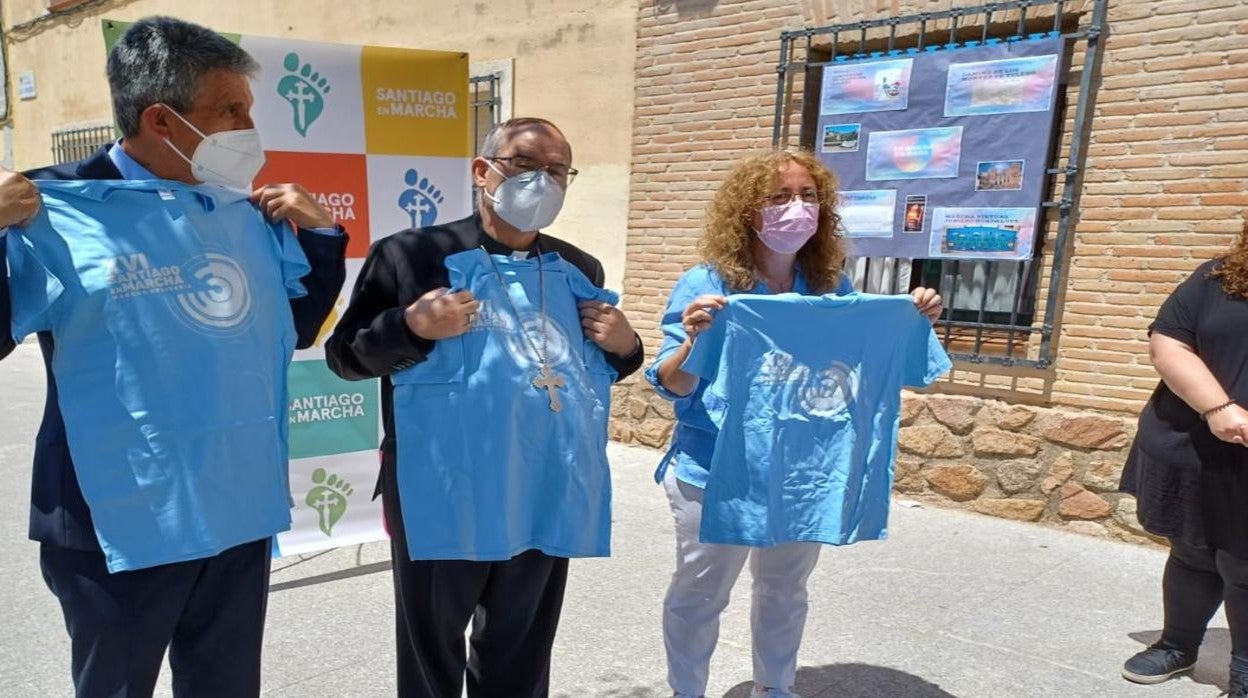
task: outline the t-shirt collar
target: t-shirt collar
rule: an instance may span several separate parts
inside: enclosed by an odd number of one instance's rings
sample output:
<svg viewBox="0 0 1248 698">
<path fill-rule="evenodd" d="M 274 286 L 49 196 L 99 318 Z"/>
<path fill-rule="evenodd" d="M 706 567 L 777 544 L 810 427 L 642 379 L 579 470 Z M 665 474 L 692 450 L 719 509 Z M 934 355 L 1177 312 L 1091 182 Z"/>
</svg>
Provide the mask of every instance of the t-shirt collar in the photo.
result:
<svg viewBox="0 0 1248 698">
<path fill-rule="evenodd" d="M 130 180 L 154 180 L 158 178 L 129 155 L 122 146 L 122 140 L 118 139 L 108 151 L 108 156 L 120 173 L 123 179 Z"/>
<path fill-rule="evenodd" d="M 526 258 L 541 251 L 545 251 L 542 242 L 542 236 L 539 232 L 530 246 L 524 250 L 517 250 L 506 245 L 494 238 L 485 231 L 479 212 L 474 215 L 478 236 L 477 244 L 483 248 L 489 254 L 493 255 L 512 256 L 521 251 Z"/>
</svg>

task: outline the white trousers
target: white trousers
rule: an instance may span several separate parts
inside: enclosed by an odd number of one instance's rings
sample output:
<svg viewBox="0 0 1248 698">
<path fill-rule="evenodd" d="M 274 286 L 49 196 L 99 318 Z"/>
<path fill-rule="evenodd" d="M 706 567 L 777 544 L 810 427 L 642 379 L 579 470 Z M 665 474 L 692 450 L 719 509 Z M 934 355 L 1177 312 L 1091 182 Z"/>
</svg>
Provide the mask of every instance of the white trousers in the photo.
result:
<svg viewBox="0 0 1248 698">
<path fill-rule="evenodd" d="M 680 696 L 698 697 L 705 692 L 709 676 L 709 664 L 718 639 L 720 615 L 728 603 L 732 589 L 748 557 L 753 581 L 751 620 L 754 682 L 768 688 L 790 690 L 795 680 L 796 662 L 808 609 L 806 583 L 814 568 L 822 545 L 815 543 L 793 543 L 765 548 L 701 543 L 699 539 L 704 491 L 677 479 L 674 468 L 668 468 L 664 482 L 675 520 L 677 544 L 677 566 L 664 602 L 663 624 L 670 686 Z"/>
</svg>

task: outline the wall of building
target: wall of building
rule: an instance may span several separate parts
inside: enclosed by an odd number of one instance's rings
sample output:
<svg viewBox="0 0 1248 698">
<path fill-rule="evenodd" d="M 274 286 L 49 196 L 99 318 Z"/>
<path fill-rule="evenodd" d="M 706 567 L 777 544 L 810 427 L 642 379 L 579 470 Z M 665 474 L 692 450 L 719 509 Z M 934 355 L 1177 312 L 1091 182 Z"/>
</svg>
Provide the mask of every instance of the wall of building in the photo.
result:
<svg viewBox="0 0 1248 698">
<path fill-rule="evenodd" d="M 545 116 L 561 126 L 573 144 L 579 176 L 569 193 L 564 213 L 550 232 L 580 244 L 604 261 L 610 284 L 619 289 L 623 279 L 631 132 L 637 0 L 530 0 L 526 2 L 484 2 L 415 3 L 402 0 L 375 0 L 364 4 L 317 0 L 180 2 L 176 0 L 114 0 L 25 32 L 6 33 L 10 81 L 24 70 L 35 70 L 38 96 L 30 101 L 18 100 L 12 89 L 13 162 L 19 169 L 49 164 L 53 129 L 111 120 L 100 19 L 132 20 L 155 14 L 169 14 L 227 32 L 331 42 L 470 52 L 472 62 L 513 60 L 513 115 Z M 46 14 L 44 0 L 12 0 L 3 4 L 6 29 Z"/>
<path fill-rule="evenodd" d="M 959 365 L 956 379 L 931 391 L 969 393 L 971 397 L 910 396 L 897 489 L 1000 516 L 1051 521 L 1082 530 L 1135 536 L 1132 503 L 1113 493 L 1138 411 L 1158 380 L 1148 360 L 1146 328 L 1169 291 L 1197 265 L 1225 250 L 1242 224 L 1248 196 L 1248 6 L 1239 0 L 1209 0 L 1195 6 L 1170 0 L 1111 0 L 1106 51 L 1090 146 L 1080 222 L 1075 230 L 1056 367 L 1020 378 Z M 770 147 L 781 31 L 950 8 L 950 3 L 918 0 L 644 0 L 639 8 L 636 94 L 626 302 L 652 353 L 659 345 L 658 323 L 666 298 L 679 274 L 693 263 L 702 212 L 725 169 L 743 152 Z M 637 379 L 618 389 L 614 437 L 660 448 L 670 433 L 671 408 Z M 1066 12 L 1091 11 L 1091 1 L 1066 2 Z"/>
</svg>

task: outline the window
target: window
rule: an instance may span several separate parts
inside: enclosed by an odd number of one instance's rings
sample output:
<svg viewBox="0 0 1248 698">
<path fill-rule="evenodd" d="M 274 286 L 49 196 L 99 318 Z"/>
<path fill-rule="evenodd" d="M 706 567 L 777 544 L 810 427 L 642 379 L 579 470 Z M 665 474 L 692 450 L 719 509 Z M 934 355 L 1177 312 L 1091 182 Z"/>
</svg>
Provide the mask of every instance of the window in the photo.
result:
<svg viewBox="0 0 1248 698">
<path fill-rule="evenodd" d="M 114 129 L 111 125 L 100 125 L 58 130 L 52 133 L 52 146 L 53 164 L 61 164 L 81 160 L 91 156 L 101 147 L 114 141 L 116 137 Z"/>
<path fill-rule="evenodd" d="M 474 63 L 470 69 L 470 95 L 472 110 L 472 134 L 474 155 L 479 154 L 489 131 L 494 125 L 511 118 L 511 60 Z"/>
<path fill-rule="evenodd" d="M 850 260 L 849 271 L 859 289 L 879 293 L 903 293 L 920 285 L 937 288 L 945 300 L 945 312 L 936 327 L 952 357 L 963 361 L 1045 369 L 1051 365 L 1056 352 L 1056 330 L 1068 272 L 1068 246 L 1073 236 L 1100 64 L 1108 0 L 1092 0 L 1084 14 L 1073 14 L 1071 0 L 1013 0 L 980 6 L 785 32 L 782 36 L 773 143 L 777 146 L 799 145 L 815 150 L 823 67 L 841 57 L 862 58 L 941 49 L 947 46 L 1015 41 L 1041 33 L 1062 37 L 1070 61 L 1059 67 L 1056 120 L 1059 130 L 1045 175 L 1045 195 L 1036 224 L 1035 250 L 1030 260 L 982 261 L 939 259 L 862 258 Z"/>
</svg>

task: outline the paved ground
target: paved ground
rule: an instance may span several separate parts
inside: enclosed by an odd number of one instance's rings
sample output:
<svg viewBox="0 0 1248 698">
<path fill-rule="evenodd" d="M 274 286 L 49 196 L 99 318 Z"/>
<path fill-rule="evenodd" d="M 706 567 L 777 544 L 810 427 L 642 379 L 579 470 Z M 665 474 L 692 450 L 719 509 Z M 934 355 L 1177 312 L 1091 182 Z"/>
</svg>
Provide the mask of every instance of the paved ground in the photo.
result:
<svg viewBox="0 0 1248 698">
<path fill-rule="evenodd" d="M 895 507 L 891 540 L 839 549 L 827 548 L 810 582 L 812 604 L 797 687 L 807 698 L 987 697 L 1127 697 L 1216 696 L 1225 682 L 1230 643 L 1221 616 L 1214 622 L 1196 676 L 1155 687 L 1130 686 L 1116 674 L 1123 659 L 1156 636 L 1160 621 L 1159 577 L 1164 557 L 1156 551 L 957 512 Z M 671 524 L 662 492 L 648 481 L 656 453 L 616 447 L 612 452 L 617 488 L 613 558 L 575 562 L 554 662 L 555 695 L 636 698 L 666 695 L 659 621 L 661 598 L 674 561 Z M 271 696 L 393 696 L 392 599 L 386 546 L 374 544 L 275 563 L 267 632 L 265 690 Z M 69 695 L 67 641 L 55 602 L 39 576 L 36 545 L 25 539 L 31 444 L 42 402 L 43 379 L 36 348 L 28 345 L 0 365 L 0 483 L 0 565 L 6 581 L 0 592 L 0 695 L 20 698 Z M 720 648 L 715 658 L 710 696 L 747 697 L 749 674 L 748 596 L 740 592 L 724 618 Z M 167 671 L 159 692 L 169 694 Z"/>
</svg>

